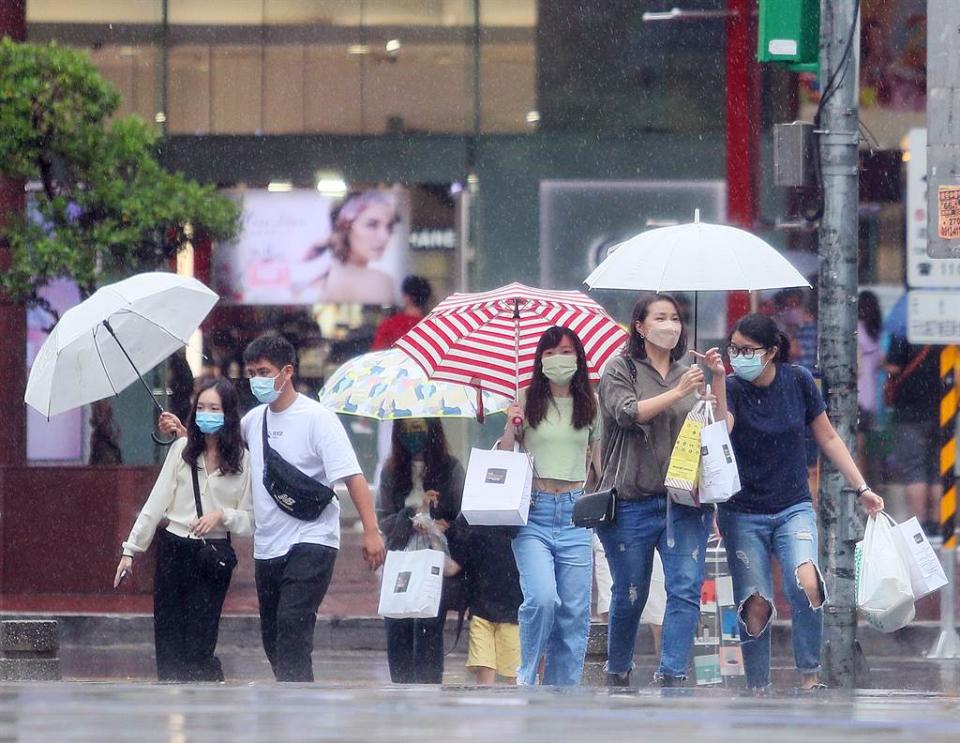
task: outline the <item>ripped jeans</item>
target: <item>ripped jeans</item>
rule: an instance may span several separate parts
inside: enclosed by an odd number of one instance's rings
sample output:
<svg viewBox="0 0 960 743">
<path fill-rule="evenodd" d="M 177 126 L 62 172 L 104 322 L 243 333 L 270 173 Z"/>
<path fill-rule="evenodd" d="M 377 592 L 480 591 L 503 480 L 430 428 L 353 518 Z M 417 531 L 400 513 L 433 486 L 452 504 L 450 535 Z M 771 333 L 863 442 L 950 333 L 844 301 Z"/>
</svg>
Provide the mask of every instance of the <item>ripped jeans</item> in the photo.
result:
<svg viewBox="0 0 960 743">
<path fill-rule="evenodd" d="M 769 602 L 770 618 L 760 635 L 751 636 L 740 613 L 740 634 L 747 682 L 750 687 L 761 688 L 770 685 L 771 624 L 776 615 L 773 599 L 771 553 L 777 557 L 783 577 L 783 589 L 791 608 L 793 645 L 797 670 L 804 674 L 819 673 L 823 621 L 822 606 L 826 602 L 825 587 L 819 573 L 817 524 L 811 502 L 805 501 L 773 514 L 742 513 L 720 505 L 718 520 L 723 537 L 733 584 L 735 601 L 741 612 L 746 601 L 752 596 L 758 596 Z M 813 565 L 820 585 L 821 603 L 816 609 L 801 585 L 798 570 L 805 562 Z"/>
<path fill-rule="evenodd" d="M 640 618 L 648 596 L 655 548 L 661 553 L 667 598 L 663 627 L 661 655 L 657 676 L 685 680 L 700 614 L 700 596 L 704 576 L 705 548 L 713 517 L 713 508 L 696 509 L 674 504 L 670 507 L 674 544 L 669 546 L 666 532 L 667 496 L 649 496 L 637 501 L 618 501 L 615 521 L 596 530 L 605 550 L 613 581 L 609 618 L 607 672 L 623 675 L 632 669 L 635 644 Z"/>
</svg>

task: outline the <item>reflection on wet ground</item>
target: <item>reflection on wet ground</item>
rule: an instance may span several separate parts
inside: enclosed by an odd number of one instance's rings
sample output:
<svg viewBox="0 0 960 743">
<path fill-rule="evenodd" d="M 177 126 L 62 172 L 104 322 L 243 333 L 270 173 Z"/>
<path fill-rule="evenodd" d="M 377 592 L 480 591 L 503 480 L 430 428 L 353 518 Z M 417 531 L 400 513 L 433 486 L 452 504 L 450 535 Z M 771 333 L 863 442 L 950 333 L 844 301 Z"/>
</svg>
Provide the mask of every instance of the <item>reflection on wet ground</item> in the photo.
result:
<svg viewBox="0 0 960 743">
<path fill-rule="evenodd" d="M 786 692 L 758 698 L 727 689 L 667 690 L 643 689 L 620 693 L 584 688 L 572 690 L 448 687 L 402 687 L 368 683 L 291 685 L 261 682 L 198 686 L 127 683 L 74 682 L 0 685 L 0 741 L 100 741 L 129 740 L 186 743 L 307 740 L 376 743 L 383 741 L 551 741 L 761 740 L 792 741 L 957 741 L 960 737 L 960 699 L 954 695 L 876 690 L 852 694 L 830 691 L 810 693 Z"/>
</svg>

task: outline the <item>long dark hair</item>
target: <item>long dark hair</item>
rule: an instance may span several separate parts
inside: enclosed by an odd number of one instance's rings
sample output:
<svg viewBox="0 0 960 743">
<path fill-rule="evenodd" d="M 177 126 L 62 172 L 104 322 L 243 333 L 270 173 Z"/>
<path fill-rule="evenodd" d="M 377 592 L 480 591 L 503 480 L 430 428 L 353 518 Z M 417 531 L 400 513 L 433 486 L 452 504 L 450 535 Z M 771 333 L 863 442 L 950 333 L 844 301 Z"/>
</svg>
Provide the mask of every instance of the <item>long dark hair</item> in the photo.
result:
<svg viewBox="0 0 960 743">
<path fill-rule="evenodd" d="M 437 490 L 440 494 L 439 504 L 431 509 L 431 515 L 435 518 L 453 520 L 459 515 L 460 505 L 457 498 L 458 494 L 446 492 L 445 483 L 457 461 L 449 453 L 444 431 L 441 422 L 437 419 L 424 419 L 427 426 L 428 441 L 423 453 L 424 464 L 423 483 L 423 490 Z M 412 466 L 413 459 L 401 442 L 406 422 L 398 419 L 393 426 L 390 454 L 383 467 L 391 474 L 395 491 L 394 495 L 406 495 L 413 489 Z"/>
<path fill-rule="evenodd" d="M 238 474 L 242 472 L 242 462 L 244 447 L 241 435 L 240 422 L 239 396 L 235 386 L 231 381 L 222 378 L 204 382 L 197 392 L 187 426 L 188 440 L 182 455 L 185 462 L 193 467 L 197 467 L 197 459 L 206 449 L 205 435 L 200 430 L 196 423 L 197 405 L 201 394 L 207 390 L 214 389 L 220 397 L 224 418 L 224 425 L 217 434 L 217 440 L 220 462 L 220 471 L 225 474 Z"/>
<path fill-rule="evenodd" d="M 573 424 L 575 429 L 580 429 L 591 424 L 594 420 L 597 412 L 597 403 L 596 396 L 590 384 L 588 367 L 582 343 L 576 333 L 568 328 L 553 326 L 545 331 L 536 347 L 534 369 L 531 384 L 527 392 L 524 415 L 532 427 L 536 427 L 546 417 L 548 406 L 553 400 L 549 381 L 543 372 L 542 358 L 544 351 L 557 347 L 564 338 L 570 339 L 576 351 L 577 361 L 577 370 L 571 380 L 570 387 L 573 403 Z"/>
<path fill-rule="evenodd" d="M 874 292 L 867 290 L 859 292 L 858 299 L 858 319 L 863 323 L 866 330 L 871 339 L 875 341 L 879 338 L 882 324 L 882 315 L 879 300 Z"/>
<path fill-rule="evenodd" d="M 645 340 L 637 329 L 637 325 L 645 320 L 649 312 L 650 305 L 659 301 L 667 301 L 673 305 L 680 319 L 681 331 L 678 343 L 670 352 L 670 361 L 675 362 L 683 358 L 687 351 L 687 338 L 685 325 L 680 307 L 676 299 L 668 294 L 661 294 L 647 293 L 640 297 L 634 307 L 631 319 L 629 340 L 625 350 L 625 354 L 636 359 L 647 359 L 647 351 L 645 345 Z"/>
<path fill-rule="evenodd" d="M 759 313 L 753 313 L 745 316 L 736 322 L 728 338 L 728 344 L 734 333 L 738 332 L 742 335 L 751 339 L 767 349 L 777 348 L 777 352 L 771 360 L 776 363 L 789 361 L 790 343 L 788 336 L 784 333 L 773 319 L 766 315 Z"/>
</svg>

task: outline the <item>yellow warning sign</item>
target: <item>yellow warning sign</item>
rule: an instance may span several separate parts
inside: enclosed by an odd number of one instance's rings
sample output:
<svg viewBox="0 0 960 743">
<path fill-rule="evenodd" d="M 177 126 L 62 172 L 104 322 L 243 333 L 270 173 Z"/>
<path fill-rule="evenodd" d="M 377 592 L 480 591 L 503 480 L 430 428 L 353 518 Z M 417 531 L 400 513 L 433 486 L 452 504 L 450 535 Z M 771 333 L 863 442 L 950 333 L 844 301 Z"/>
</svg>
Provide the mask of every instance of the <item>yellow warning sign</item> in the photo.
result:
<svg viewBox="0 0 960 743">
<path fill-rule="evenodd" d="M 960 239 L 960 186 L 940 186 L 938 190 L 938 236 L 942 239 Z"/>
</svg>

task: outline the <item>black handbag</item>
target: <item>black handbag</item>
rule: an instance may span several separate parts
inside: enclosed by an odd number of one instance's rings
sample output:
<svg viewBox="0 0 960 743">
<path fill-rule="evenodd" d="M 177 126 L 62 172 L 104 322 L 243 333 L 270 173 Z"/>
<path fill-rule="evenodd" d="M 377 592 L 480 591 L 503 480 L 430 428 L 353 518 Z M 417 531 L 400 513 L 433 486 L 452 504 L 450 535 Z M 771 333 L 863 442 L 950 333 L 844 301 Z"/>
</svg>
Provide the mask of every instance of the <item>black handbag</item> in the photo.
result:
<svg viewBox="0 0 960 743">
<path fill-rule="evenodd" d="M 226 540 L 210 540 L 202 539 L 203 544 L 196 554 L 197 564 L 200 572 L 209 578 L 216 580 L 229 580 L 238 563 L 237 556 L 230 542 L 229 532 Z M 196 511 L 198 519 L 203 517 L 197 468 L 195 463 L 191 468 Z"/>
<path fill-rule="evenodd" d="M 281 511 L 295 518 L 306 521 L 315 521 L 326 507 L 336 496 L 334 491 L 301 471 L 295 466 L 287 461 L 269 446 L 267 428 L 267 410 L 264 409 L 262 432 L 263 458 L 264 462 L 263 483 L 267 491 Z"/>
<path fill-rule="evenodd" d="M 610 489 L 582 495 L 574 504 L 572 521 L 575 526 L 587 528 L 594 528 L 614 522 L 616 514 L 617 491 L 615 487 Z"/>
</svg>

